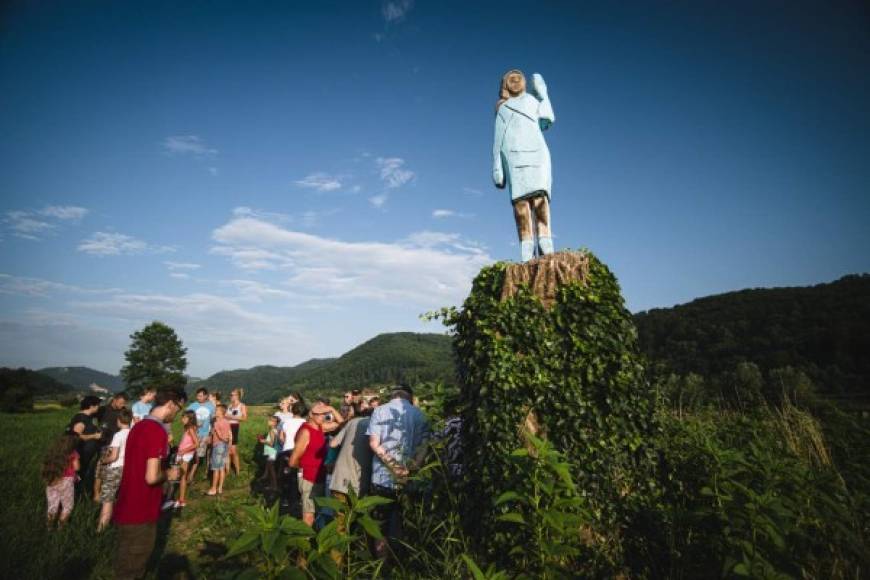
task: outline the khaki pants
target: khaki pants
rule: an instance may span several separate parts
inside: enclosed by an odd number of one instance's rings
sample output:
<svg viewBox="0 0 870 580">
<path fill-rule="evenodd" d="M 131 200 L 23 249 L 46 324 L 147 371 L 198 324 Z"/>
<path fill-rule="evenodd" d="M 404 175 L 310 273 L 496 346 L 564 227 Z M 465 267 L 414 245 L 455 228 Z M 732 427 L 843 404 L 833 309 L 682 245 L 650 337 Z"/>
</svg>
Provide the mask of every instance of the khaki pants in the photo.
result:
<svg viewBox="0 0 870 580">
<path fill-rule="evenodd" d="M 147 563 L 155 545 L 157 529 L 157 523 L 153 523 L 129 525 L 117 525 L 117 532 L 118 546 L 115 563 L 115 579 L 120 580 L 136 579 L 145 576 Z"/>
</svg>

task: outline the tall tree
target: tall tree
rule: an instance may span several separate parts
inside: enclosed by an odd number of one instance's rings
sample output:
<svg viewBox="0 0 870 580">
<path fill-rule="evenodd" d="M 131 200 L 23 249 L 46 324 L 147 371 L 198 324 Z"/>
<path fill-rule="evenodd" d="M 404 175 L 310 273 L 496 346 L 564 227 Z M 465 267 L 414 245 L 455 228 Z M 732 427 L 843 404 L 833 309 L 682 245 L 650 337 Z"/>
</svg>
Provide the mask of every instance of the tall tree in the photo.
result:
<svg viewBox="0 0 870 580">
<path fill-rule="evenodd" d="M 184 372 L 187 366 L 186 354 L 187 350 L 172 328 L 165 324 L 155 321 L 131 335 L 131 346 L 125 353 L 126 364 L 121 370 L 121 375 L 131 392 L 138 393 L 146 386 L 153 386 L 157 388 L 183 388 L 186 383 Z"/>
</svg>

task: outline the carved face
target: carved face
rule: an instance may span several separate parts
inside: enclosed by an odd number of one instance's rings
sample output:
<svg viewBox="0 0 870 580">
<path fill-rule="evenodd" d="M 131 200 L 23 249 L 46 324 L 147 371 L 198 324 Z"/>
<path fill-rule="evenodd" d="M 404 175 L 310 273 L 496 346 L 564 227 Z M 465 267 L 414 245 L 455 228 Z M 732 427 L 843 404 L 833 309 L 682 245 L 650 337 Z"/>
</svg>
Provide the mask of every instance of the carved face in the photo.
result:
<svg viewBox="0 0 870 580">
<path fill-rule="evenodd" d="M 526 84 L 524 76 L 518 72 L 511 72 L 505 80 L 506 87 L 511 96 L 518 96 L 526 90 Z"/>
</svg>

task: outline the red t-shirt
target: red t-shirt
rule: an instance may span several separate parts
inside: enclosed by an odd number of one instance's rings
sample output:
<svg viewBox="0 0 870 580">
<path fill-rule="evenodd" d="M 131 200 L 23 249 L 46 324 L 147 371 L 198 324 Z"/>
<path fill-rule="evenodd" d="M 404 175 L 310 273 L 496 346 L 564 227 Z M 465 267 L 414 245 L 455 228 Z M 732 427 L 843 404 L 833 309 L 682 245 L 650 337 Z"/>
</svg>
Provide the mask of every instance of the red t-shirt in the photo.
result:
<svg viewBox="0 0 870 580">
<path fill-rule="evenodd" d="M 313 427 L 307 422 L 300 426 L 300 430 L 304 429 L 308 431 L 309 437 L 309 441 L 307 446 L 299 461 L 303 479 L 313 483 L 319 483 L 325 481 L 326 472 L 324 461 L 328 451 L 325 437 L 322 430 Z"/>
<path fill-rule="evenodd" d="M 121 482 L 114 510 L 114 522 L 120 525 L 130 525 L 156 522 L 159 518 L 162 496 L 162 484 L 148 485 L 145 479 L 148 459 L 159 458 L 162 462 L 167 458 L 168 448 L 168 435 L 162 423 L 147 418 L 136 423 L 130 431 L 127 441 Z"/>
</svg>

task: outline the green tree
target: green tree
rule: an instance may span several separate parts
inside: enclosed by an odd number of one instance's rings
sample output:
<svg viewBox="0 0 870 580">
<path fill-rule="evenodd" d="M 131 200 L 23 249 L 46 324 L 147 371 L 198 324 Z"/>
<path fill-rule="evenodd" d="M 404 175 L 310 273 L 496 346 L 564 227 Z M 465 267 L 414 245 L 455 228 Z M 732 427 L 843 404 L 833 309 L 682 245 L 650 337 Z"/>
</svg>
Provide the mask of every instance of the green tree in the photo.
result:
<svg viewBox="0 0 870 580">
<path fill-rule="evenodd" d="M 172 328 L 160 322 L 155 321 L 131 335 L 131 346 L 125 353 L 126 364 L 121 370 L 121 374 L 130 391 L 138 393 L 146 386 L 153 386 L 157 388 L 183 388 L 186 383 L 184 372 L 187 366 L 186 354 L 187 350 Z"/>
</svg>

